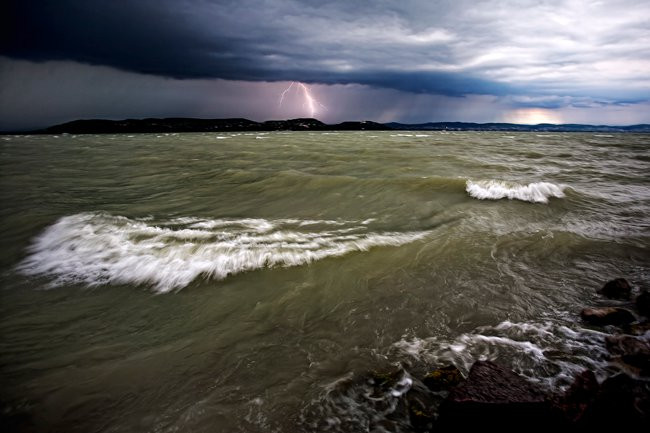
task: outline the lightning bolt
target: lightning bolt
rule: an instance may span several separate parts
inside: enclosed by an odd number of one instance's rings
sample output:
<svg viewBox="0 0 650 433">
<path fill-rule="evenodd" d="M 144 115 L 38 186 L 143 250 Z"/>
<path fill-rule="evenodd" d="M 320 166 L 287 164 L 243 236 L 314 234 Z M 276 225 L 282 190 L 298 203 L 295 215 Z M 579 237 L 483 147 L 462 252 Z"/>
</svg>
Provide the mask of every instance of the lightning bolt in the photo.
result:
<svg viewBox="0 0 650 433">
<path fill-rule="evenodd" d="M 279 107 L 281 106 L 284 99 L 286 95 L 295 85 L 302 93 L 304 100 L 303 106 L 307 108 L 311 117 L 314 118 L 317 111 L 317 107 L 321 107 L 326 110 L 328 109 L 315 98 L 313 96 L 309 87 L 304 84 L 304 83 L 292 81 L 288 87 L 281 93 L 279 101 Z"/>
<path fill-rule="evenodd" d="M 278 106 L 281 107 L 282 103 L 287 92 L 293 87 L 294 83 L 295 82 L 291 82 L 291 83 L 288 88 L 287 88 L 282 92 L 280 97 L 279 104 Z"/>
</svg>

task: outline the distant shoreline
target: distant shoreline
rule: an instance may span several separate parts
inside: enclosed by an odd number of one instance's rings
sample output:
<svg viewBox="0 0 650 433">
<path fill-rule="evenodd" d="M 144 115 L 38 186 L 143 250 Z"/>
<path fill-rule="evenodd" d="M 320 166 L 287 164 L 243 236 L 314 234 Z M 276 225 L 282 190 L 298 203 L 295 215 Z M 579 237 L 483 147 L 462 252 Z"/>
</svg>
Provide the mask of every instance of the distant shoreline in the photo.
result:
<svg viewBox="0 0 650 433">
<path fill-rule="evenodd" d="M 570 124 L 548 124 L 526 125 L 507 123 L 434 122 L 415 124 L 406 124 L 393 122 L 384 124 L 370 121 L 348 121 L 336 124 L 326 124 L 314 118 L 304 118 L 258 122 L 242 118 L 217 119 L 179 118 L 147 118 L 145 119 L 109 120 L 99 119 L 77 120 L 33 131 L 8 131 L 0 133 L 6 135 L 39 134 L 104 134 L 127 133 L 167 133 L 190 132 L 259 132 L 282 131 L 357 131 L 368 130 L 377 131 L 381 130 L 416 131 L 491 131 L 514 132 L 589 132 L 612 133 L 650 133 L 650 124 L 641 124 L 624 126 Z"/>
</svg>

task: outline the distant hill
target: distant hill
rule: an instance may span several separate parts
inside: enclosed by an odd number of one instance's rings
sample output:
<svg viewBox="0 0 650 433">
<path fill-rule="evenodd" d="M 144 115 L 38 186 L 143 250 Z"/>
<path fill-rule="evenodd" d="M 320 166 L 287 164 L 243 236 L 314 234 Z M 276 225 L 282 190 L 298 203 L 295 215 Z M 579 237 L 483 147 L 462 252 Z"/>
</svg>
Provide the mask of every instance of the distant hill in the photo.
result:
<svg viewBox="0 0 650 433">
<path fill-rule="evenodd" d="M 384 125 L 396 130 L 430 130 L 435 131 L 444 130 L 467 131 L 516 131 L 559 132 L 629 132 L 646 133 L 650 132 L 650 124 L 644 124 L 625 126 L 592 125 L 574 124 L 548 124 L 526 125 L 507 123 L 487 123 L 481 124 L 477 123 L 455 122 L 443 122 L 415 124 L 405 124 L 392 122 Z"/>
<path fill-rule="evenodd" d="M 650 124 L 623 126 L 567 124 L 549 124 L 527 125 L 502 123 L 435 122 L 416 124 L 407 124 L 394 122 L 383 124 L 370 121 L 349 121 L 336 124 L 326 124 L 314 118 L 302 118 L 286 120 L 273 120 L 258 122 L 242 118 L 217 119 L 177 118 L 147 118 L 145 119 L 108 120 L 98 119 L 73 121 L 30 132 L 36 134 L 58 134 L 62 133 L 79 134 L 126 133 L 210 132 L 245 131 L 342 131 L 377 130 L 478 131 L 509 131 L 566 132 L 603 132 L 608 133 L 621 132 L 650 133 Z"/>
<path fill-rule="evenodd" d="M 157 133 L 180 132 L 211 132 L 234 131 L 277 131 L 281 130 L 296 131 L 364 130 L 388 130 L 392 128 L 379 123 L 368 121 L 348 122 L 332 125 L 328 125 L 316 119 L 310 118 L 303 118 L 287 120 L 272 120 L 261 123 L 242 118 L 222 119 L 169 118 L 146 118 L 148 119 L 106 120 L 77 120 L 57 125 L 34 132 L 38 133 L 55 134 L 64 133 L 79 134 L 124 133 Z"/>
</svg>

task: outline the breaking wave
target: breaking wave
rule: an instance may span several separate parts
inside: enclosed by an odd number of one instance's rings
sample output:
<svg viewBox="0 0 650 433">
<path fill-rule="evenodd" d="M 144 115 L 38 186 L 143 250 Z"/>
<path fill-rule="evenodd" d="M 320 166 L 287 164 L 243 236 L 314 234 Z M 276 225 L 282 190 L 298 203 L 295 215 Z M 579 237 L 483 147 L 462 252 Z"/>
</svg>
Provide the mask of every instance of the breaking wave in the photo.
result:
<svg viewBox="0 0 650 433">
<path fill-rule="evenodd" d="M 549 198 L 553 197 L 560 198 L 565 197 L 564 190 L 566 187 L 547 182 L 536 182 L 523 185 L 501 181 L 490 180 L 488 181 L 474 181 L 468 180 L 466 183 L 466 191 L 471 197 L 483 200 L 489 199 L 494 200 L 508 198 L 534 203 L 548 203 Z"/>
<path fill-rule="evenodd" d="M 81 213 L 61 218 L 35 239 L 29 249 L 29 255 L 19 266 L 19 270 L 28 275 L 54 277 L 53 285 L 80 283 L 92 286 L 104 284 L 146 284 L 161 292 L 183 288 L 199 276 L 218 279 L 250 270 L 280 266 L 286 267 L 302 265 L 325 258 L 339 256 L 380 246 L 399 246 L 424 238 L 429 232 L 369 232 L 367 225 L 371 220 L 361 221 L 280 219 L 274 220 L 245 218 L 229 219 L 179 218 L 154 224 L 151 220 L 130 218 L 100 213 Z"/>
</svg>

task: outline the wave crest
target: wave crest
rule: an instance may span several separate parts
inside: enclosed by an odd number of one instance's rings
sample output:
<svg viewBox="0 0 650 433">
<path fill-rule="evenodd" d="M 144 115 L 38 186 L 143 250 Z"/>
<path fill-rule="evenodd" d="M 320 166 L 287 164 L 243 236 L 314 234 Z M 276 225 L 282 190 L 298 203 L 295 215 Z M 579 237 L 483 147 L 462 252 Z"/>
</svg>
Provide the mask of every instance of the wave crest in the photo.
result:
<svg viewBox="0 0 650 433">
<path fill-rule="evenodd" d="M 200 275 L 210 278 L 223 279 L 230 275 L 266 267 L 302 265 L 328 257 L 340 256 L 355 251 L 364 251 L 376 246 L 398 246 L 423 238 L 429 232 L 369 232 L 367 225 L 370 221 L 308 220 L 288 219 L 270 220 L 258 218 L 224 219 L 179 218 L 154 224 L 149 220 L 94 213 L 81 213 L 61 218 L 35 239 L 29 249 L 29 255 L 19 266 L 19 270 L 28 275 L 56 277 L 52 284 L 83 283 L 93 286 L 103 284 L 149 284 L 161 293 L 185 287 Z"/>
<path fill-rule="evenodd" d="M 486 181 L 474 181 L 468 180 L 466 183 L 466 191 L 471 197 L 483 200 L 496 200 L 506 198 L 519 200 L 534 203 L 547 203 L 550 197 L 562 198 L 565 196 L 564 191 L 565 187 L 548 182 L 536 182 L 525 185 L 492 180 Z"/>
</svg>

